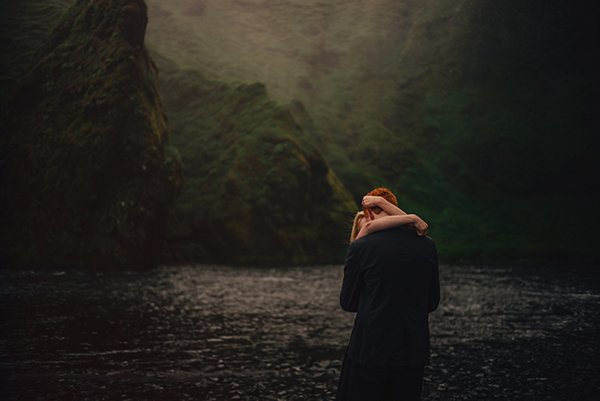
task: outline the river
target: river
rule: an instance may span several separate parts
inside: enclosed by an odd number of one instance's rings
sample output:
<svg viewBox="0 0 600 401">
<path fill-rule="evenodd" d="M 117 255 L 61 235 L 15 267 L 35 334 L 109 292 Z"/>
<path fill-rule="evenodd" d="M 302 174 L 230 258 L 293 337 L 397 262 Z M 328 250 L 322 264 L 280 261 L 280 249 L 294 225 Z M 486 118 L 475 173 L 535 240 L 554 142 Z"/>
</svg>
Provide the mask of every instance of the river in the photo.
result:
<svg viewBox="0 0 600 401">
<path fill-rule="evenodd" d="M 93 272 L 71 271 L 39 272 L 0 270 L 0 307 L 2 312 L 0 346 L 0 398 L 7 400 L 287 400 L 333 400 L 342 357 L 352 329 L 353 314 L 341 311 L 338 302 L 343 266 L 268 267 L 196 266 L 167 266 L 146 272 Z M 432 364 L 426 368 L 423 397 L 427 400 L 592 400 L 600 393 L 599 333 L 600 329 L 600 276 L 594 267 L 441 265 L 442 301 L 438 310 L 430 315 Z"/>
</svg>

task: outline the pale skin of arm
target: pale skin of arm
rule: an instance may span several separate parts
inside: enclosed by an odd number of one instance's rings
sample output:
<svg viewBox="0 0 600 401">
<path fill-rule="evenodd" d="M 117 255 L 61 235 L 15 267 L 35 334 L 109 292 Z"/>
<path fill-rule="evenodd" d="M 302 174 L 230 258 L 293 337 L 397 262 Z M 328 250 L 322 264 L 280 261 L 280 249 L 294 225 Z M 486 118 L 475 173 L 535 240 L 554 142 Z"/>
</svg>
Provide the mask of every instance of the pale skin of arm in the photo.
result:
<svg viewBox="0 0 600 401">
<path fill-rule="evenodd" d="M 376 220 L 363 218 L 361 222 L 362 226 L 356 238 L 359 238 L 374 232 L 383 230 L 404 225 L 413 225 L 419 236 L 423 236 L 427 234 L 428 226 L 423 220 L 416 215 L 412 214 L 406 214 L 403 210 L 388 202 L 384 198 L 376 196 L 365 196 L 362 204 L 368 208 L 378 206 L 391 216 L 382 217 Z"/>
<path fill-rule="evenodd" d="M 397 215 L 408 215 L 404 211 L 386 200 L 382 197 L 378 196 L 364 196 L 362 202 L 363 206 L 368 208 L 379 207 L 387 213 L 392 216 Z"/>
</svg>

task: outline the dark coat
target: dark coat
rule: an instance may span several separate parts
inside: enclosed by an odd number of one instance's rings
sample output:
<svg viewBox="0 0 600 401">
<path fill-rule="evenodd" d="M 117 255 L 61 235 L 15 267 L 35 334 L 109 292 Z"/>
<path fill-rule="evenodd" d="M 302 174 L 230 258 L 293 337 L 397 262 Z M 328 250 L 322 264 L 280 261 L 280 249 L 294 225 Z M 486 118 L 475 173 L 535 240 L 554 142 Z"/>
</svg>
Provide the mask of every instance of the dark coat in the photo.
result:
<svg viewBox="0 0 600 401">
<path fill-rule="evenodd" d="M 357 313 L 348 351 L 350 358 L 359 363 L 376 366 L 405 366 L 422 367 L 429 363 L 430 346 L 429 339 L 428 313 L 436 309 L 440 300 L 439 272 L 436 248 L 431 238 L 418 236 L 413 230 L 405 227 L 399 227 L 373 233 L 352 242 L 347 252 L 340 302 L 344 310 Z"/>
</svg>

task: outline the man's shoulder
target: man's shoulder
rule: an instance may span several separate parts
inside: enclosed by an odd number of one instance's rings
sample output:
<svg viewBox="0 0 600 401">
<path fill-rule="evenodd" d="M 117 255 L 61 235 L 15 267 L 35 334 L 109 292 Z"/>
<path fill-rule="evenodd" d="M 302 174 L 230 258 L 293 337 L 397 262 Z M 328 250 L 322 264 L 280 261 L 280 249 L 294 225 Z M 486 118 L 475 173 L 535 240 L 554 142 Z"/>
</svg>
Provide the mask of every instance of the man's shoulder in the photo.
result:
<svg viewBox="0 0 600 401">
<path fill-rule="evenodd" d="M 435 246 L 434 241 L 430 236 L 419 236 L 414 230 L 404 226 L 400 226 L 375 232 L 362 237 L 355 240 L 349 245 L 359 248 L 375 242 L 379 242 L 386 238 L 393 238 L 401 240 L 406 239 L 411 239 L 431 246 Z"/>
<path fill-rule="evenodd" d="M 422 236 L 418 235 L 416 231 L 412 229 L 405 226 L 401 226 L 380 232 L 384 235 L 395 236 L 395 238 L 401 241 L 409 243 L 415 245 L 419 247 L 431 248 L 435 248 L 435 244 L 433 239 L 428 236 Z"/>
<path fill-rule="evenodd" d="M 434 245 L 435 243 L 435 242 L 431 237 L 427 236 L 423 236 L 424 240 L 425 241 L 429 243 Z"/>
</svg>

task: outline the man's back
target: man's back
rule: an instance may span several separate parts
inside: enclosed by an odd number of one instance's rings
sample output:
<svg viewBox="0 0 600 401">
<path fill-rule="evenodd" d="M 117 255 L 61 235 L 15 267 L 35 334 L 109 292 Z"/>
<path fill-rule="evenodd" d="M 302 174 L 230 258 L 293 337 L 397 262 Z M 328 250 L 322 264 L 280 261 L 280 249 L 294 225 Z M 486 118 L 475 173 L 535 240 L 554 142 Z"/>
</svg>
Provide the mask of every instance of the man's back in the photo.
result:
<svg viewBox="0 0 600 401">
<path fill-rule="evenodd" d="M 429 335 L 427 314 L 437 308 L 439 301 L 439 283 L 437 257 L 434 243 L 430 238 L 418 236 L 415 232 L 405 227 L 399 227 L 367 235 L 353 242 L 348 251 L 344 273 L 344 280 L 340 297 L 340 302 L 344 310 L 357 312 L 356 320 L 349 347 L 349 356 L 357 362 L 374 366 L 425 366 L 429 361 Z"/>
</svg>

